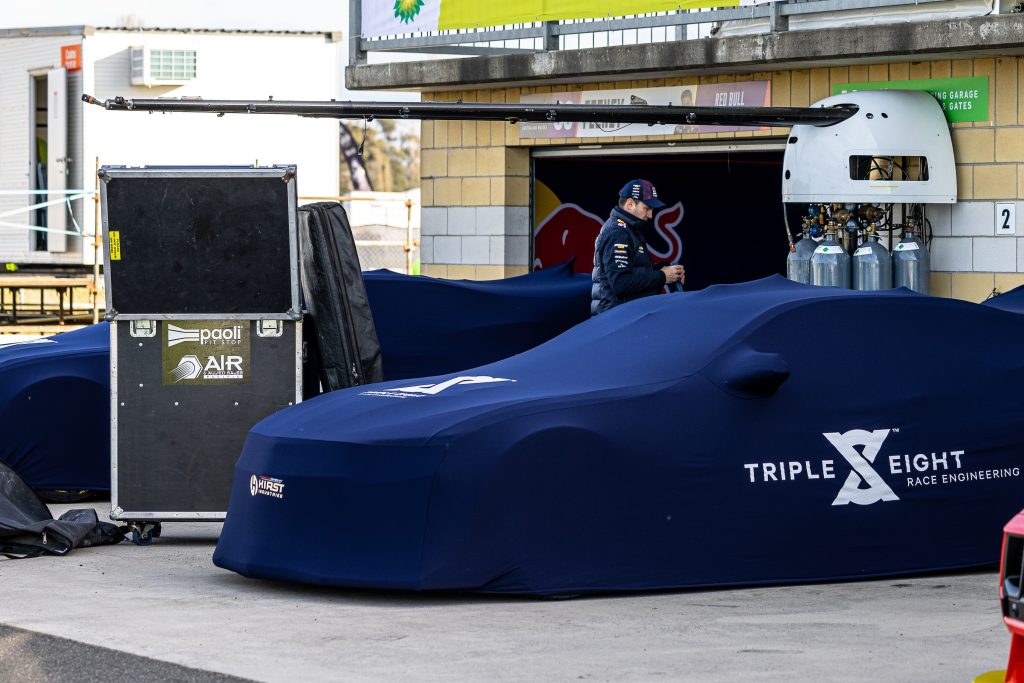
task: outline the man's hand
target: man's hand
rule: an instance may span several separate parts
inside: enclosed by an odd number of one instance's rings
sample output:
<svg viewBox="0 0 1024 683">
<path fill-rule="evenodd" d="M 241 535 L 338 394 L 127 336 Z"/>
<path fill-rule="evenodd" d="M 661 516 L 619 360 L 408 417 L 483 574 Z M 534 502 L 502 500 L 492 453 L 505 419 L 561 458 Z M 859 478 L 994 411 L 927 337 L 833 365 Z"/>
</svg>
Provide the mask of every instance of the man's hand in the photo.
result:
<svg viewBox="0 0 1024 683">
<path fill-rule="evenodd" d="M 666 279 L 666 284 L 672 284 L 677 282 L 682 283 L 685 281 L 685 274 L 684 267 L 680 265 L 670 265 L 662 268 L 661 270 L 664 274 Z"/>
</svg>

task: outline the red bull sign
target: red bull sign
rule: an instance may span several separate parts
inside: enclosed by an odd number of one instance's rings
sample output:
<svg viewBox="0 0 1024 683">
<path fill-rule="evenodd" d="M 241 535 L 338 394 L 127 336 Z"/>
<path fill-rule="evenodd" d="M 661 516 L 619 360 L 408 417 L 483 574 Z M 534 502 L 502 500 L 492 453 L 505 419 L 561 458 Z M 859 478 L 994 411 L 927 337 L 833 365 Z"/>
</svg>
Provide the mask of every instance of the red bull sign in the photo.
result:
<svg viewBox="0 0 1024 683">
<path fill-rule="evenodd" d="M 784 271 L 788 251 L 779 185 L 783 171 L 782 150 L 641 154 L 623 153 L 609 147 L 584 156 L 553 151 L 535 155 L 533 167 L 531 269 L 556 266 L 575 258 L 574 271 L 589 275 L 592 269 L 595 240 L 618 200 L 625 183 L 638 178 L 657 186 L 659 199 L 666 204 L 639 234 L 655 266 L 680 262 L 686 269 L 686 290 L 695 291 L 713 284 L 748 281 Z M 748 207 L 759 207 L 756 222 L 741 217 Z"/>
<path fill-rule="evenodd" d="M 563 203 L 541 220 L 534 232 L 534 254 L 533 269 L 537 270 L 561 264 L 575 258 L 574 271 L 578 273 L 590 273 L 594 265 L 593 259 L 596 239 L 605 220 L 573 203 Z M 682 203 L 678 202 L 658 213 L 654 220 L 654 230 L 663 246 L 648 243 L 647 248 L 654 262 L 674 263 L 680 261 L 682 254 L 682 241 L 676 229 L 683 220 L 684 210 Z"/>
</svg>

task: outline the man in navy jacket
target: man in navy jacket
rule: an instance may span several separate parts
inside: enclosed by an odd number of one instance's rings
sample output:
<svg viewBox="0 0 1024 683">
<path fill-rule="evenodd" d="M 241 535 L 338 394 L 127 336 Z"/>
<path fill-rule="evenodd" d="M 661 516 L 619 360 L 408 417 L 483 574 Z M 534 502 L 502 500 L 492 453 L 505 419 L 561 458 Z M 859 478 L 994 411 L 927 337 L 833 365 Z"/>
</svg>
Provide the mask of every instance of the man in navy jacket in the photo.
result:
<svg viewBox="0 0 1024 683">
<path fill-rule="evenodd" d="M 591 310 L 593 316 L 627 301 L 659 293 L 666 284 L 683 283 L 685 275 L 682 265 L 671 265 L 658 269 L 654 268 L 641 233 L 645 224 L 651 220 L 654 212 L 666 206 L 657 196 L 656 189 L 649 181 L 638 179 L 629 182 L 620 190 L 618 206 L 612 209 L 610 217 L 604 224 L 596 240 L 594 262 Z"/>
</svg>

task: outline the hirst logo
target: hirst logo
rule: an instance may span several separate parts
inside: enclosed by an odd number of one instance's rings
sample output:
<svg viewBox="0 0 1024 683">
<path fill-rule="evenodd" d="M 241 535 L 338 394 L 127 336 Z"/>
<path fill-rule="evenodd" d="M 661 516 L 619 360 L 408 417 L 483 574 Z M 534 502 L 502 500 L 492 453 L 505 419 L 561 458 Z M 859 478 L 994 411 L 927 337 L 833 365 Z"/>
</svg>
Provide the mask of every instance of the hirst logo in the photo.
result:
<svg viewBox="0 0 1024 683">
<path fill-rule="evenodd" d="M 257 475 L 253 474 L 250 479 L 250 492 L 251 496 L 255 496 L 258 491 L 258 480 Z"/>
<path fill-rule="evenodd" d="M 843 433 L 824 433 L 825 437 L 843 456 L 853 468 L 832 504 L 833 506 L 851 504 L 868 505 L 881 501 L 899 501 L 898 497 L 872 466 L 891 429 L 869 431 L 865 430 L 853 430 Z"/>
</svg>

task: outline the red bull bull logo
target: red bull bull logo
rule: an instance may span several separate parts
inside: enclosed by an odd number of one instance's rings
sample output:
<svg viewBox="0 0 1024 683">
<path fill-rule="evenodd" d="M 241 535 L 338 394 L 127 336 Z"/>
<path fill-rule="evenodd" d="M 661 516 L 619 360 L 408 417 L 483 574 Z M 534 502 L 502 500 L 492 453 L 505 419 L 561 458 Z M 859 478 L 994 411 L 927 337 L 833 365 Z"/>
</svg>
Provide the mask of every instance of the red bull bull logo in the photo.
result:
<svg viewBox="0 0 1024 683">
<path fill-rule="evenodd" d="M 589 274 L 593 268 L 594 244 L 605 220 L 573 203 L 563 203 L 542 220 L 534 232 L 534 256 L 533 269 L 537 270 L 561 264 L 575 257 L 574 272 Z M 682 222 L 684 211 L 682 203 L 678 202 L 657 214 L 654 221 L 654 229 L 664 246 L 648 244 L 647 248 L 654 261 L 671 263 L 678 262 L 682 255 L 682 241 L 676 229 Z"/>
</svg>

